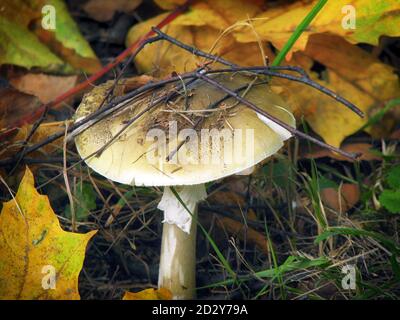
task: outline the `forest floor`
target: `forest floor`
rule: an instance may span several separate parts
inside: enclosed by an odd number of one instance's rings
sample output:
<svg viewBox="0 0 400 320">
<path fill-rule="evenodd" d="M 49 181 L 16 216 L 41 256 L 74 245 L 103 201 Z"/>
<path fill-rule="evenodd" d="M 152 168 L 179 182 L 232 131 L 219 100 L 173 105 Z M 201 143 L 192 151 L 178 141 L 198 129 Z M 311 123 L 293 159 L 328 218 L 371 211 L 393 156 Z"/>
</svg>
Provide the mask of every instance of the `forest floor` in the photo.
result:
<svg viewBox="0 0 400 320">
<path fill-rule="evenodd" d="M 398 257 L 400 216 L 389 212 L 379 201 L 381 195 L 400 179 L 400 157 L 398 141 L 400 127 L 398 124 L 389 139 L 375 139 L 365 133 L 358 133 L 347 138 L 342 145 L 348 146 L 348 151 L 357 151 L 365 146 L 371 149 L 362 160 L 354 162 L 333 157 L 321 150 L 292 138 L 276 156 L 261 163 L 250 176 L 234 176 L 207 184 L 208 199 L 199 206 L 199 221 L 205 228 L 235 273 L 235 280 L 221 262 L 205 235 L 199 229 L 197 243 L 197 271 L 198 299 L 400 299 L 400 262 Z M 98 229 L 98 233 L 89 246 L 79 281 L 81 299 L 120 299 L 125 291 L 136 291 L 157 286 L 162 224 L 162 212 L 156 208 L 163 188 L 130 187 L 112 182 L 96 174 L 82 163 L 69 170 L 73 183 L 71 187 L 81 206 L 78 227 L 80 232 Z M 154 5 L 146 2 L 132 15 L 118 12 L 110 22 L 99 22 L 91 18 L 82 10 L 80 1 L 69 1 L 69 8 L 81 31 L 103 64 L 110 61 L 125 49 L 125 40 L 129 27 L 141 20 L 145 20 L 162 12 Z M 61 172 L 62 163 L 38 164 L 35 173 L 39 192 L 47 195 L 64 228 L 69 229 L 71 225 L 68 197 Z M 49 115 L 55 119 L 64 120 L 70 118 L 82 98 L 77 96 L 67 107 L 58 109 Z M 400 58 L 393 53 L 400 48 L 400 40 L 389 42 L 384 52 L 391 52 L 391 60 L 384 53 L 379 58 L 395 67 L 400 66 Z M 79 156 L 72 145 L 68 151 L 71 162 Z M 138 75 L 133 64 L 125 72 L 126 77 Z M 352 287 L 349 275 L 356 278 L 356 286 Z M 101 80 L 114 79 L 115 74 L 109 74 Z M 110 223 L 110 217 L 116 214 L 117 218 Z M 368 51 L 370 47 L 362 46 Z"/>
</svg>

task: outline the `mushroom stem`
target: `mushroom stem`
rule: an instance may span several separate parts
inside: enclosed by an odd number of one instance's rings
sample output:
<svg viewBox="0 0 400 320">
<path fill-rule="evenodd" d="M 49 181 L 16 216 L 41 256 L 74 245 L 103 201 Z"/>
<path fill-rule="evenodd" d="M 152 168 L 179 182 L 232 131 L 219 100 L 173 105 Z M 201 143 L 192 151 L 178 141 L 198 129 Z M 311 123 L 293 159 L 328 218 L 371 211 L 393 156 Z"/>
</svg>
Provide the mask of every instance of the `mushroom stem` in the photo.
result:
<svg viewBox="0 0 400 320">
<path fill-rule="evenodd" d="M 174 299 L 194 299 L 196 296 L 195 292 L 196 284 L 196 276 L 195 272 L 196 268 L 196 235 L 197 227 L 196 223 L 192 223 L 191 229 L 189 234 L 183 231 L 177 226 L 173 224 L 164 223 L 163 228 L 159 275 L 158 286 L 169 289 L 172 293 Z M 195 208 L 193 214 L 197 216 L 197 208 Z"/>
<path fill-rule="evenodd" d="M 191 299 L 195 298 L 196 276 L 195 270 L 196 262 L 196 242 L 197 220 L 197 203 L 206 198 L 206 192 L 204 184 L 199 185 L 185 186 L 177 190 L 181 201 L 186 204 L 186 209 L 182 204 L 169 187 L 165 187 L 163 196 L 158 206 L 158 208 L 164 211 L 164 222 L 160 257 L 159 278 L 158 284 L 159 288 L 163 287 L 171 291 L 174 299 Z M 192 213 L 190 215 L 187 209 Z"/>
</svg>

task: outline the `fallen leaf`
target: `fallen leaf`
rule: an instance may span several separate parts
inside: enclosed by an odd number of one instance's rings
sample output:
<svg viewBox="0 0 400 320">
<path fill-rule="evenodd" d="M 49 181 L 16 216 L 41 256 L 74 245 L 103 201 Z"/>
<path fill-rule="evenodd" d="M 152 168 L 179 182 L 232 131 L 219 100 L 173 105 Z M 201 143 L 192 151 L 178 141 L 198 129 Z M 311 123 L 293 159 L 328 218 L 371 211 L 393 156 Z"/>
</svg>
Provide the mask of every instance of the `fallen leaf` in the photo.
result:
<svg viewBox="0 0 400 320">
<path fill-rule="evenodd" d="M 78 277 L 83 264 L 87 244 L 97 231 L 91 231 L 85 234 L 72 233 L 62 230 L 59 222 L 51 207 L 47 196 L 41 195 L 35 189 L 33 176 L 28 167 L 15 197 L 4 204 L 0 216 L 0 299 L 20 300 L 33 299 L 79 299 L 78 284 Z M 45 289 L 42 283 L 46 283 L 48 273 L 53 267 L 56 273 L 55 289 Z"/>
<path fill-rule="evenodd" d="M 379 155 L 370 151 L 374 148 L 371 144 L 367 143 L 353 143 L 349 144 L 343 144 L 340 148 L 344 151 L 352 153 L 360 153 L 358 160 L 369 161 L 380 161 L 383 159 Z M 348 159 L 341 155 L 324 148 L 317 146 L 311 146 L 311 148 L 305 147 L 301 148 L 300 155 L 301 158 L 312 159 L 316 159 L 320 158 L 327 157 L 341 161 L 349 161 L 354 162 L 355 160 Z"/>
<path fill-rule="evenodd" d="M 256 42 L 260 39 L 270 42 L 280 50 L 293 33 L 295 29 L 316 4 L 317 0 L 305 2 L 299 1 L 285 5 L 269 4 L 259 0 L 247 1 L 217 0 L 215 1 L 194 1 L 189 10 L 176 19 L 170 26 L 181 26 L 191 30 L 183 30 L 186 34 L 196 28 L 207 26 L 218 31 L 222 31 L 237 23 L 237 27 L 233 31 L 233 35 L 238 42 L 249 43 Z M 400 22 L 400 14 L 399 16 L 400 3 L 383 1 L 355 0 L 351 1 L 343 0 L 329 1 L 293 46 L 292 51 L 304 50 L 311 35 L 321 33 L 328 33 L 342 37 L 351 43 L 368 43 L 377 46 L 380 36 L 384 35 L 394 37 L 400 35 L 400 30 L 394 27 Z M 342 22 L 346 20 L 346 13 L 350 5 L 356 14 L 356 29 L 344 28 Z M 186 2 L 182 0 L 165 1 L 161 0 L 156 0 L 157 5 L 166 10 L 170 10 Z M 141 26 L 133 26 L 134 31 Z M 208 37 L 205 32 L 202 37 Z M 246 27 L 239 27 L 244 23 Z M 286 57 L 290 59 L 291 53 Z"/>
<path fill-rule="evenodd" d="M 65 65 L 63 61 L 49 50 L 46 46 L 39 41 L 36 36 L 23 27 L 13 22 L 7 20 L 2 16 L 0 14 L 0 65 L 8 64 L 22 66 L 29 69 L 33 67 L 38 67 L 47 71 L 52 71 L 64 69 Z"/>
<path fill-rule="evenodd" d="M 172 294 L 168 289 L 162 288 L 158 289 L 158 290 L 151 288 L 150 289 L 146 289 L 136 293 L 129 292 L 125 292 L 124 297 L 123 295 L 123 300 L 172 300 Z"/>
<path fill-rule="evenodd" d="M 399 214 L 400 212 L 400 190 L 383 190 L 379 197 L 379 201 L 387 210 L 393 214 Z"/>
<path fill-rule="evenodd" d="M 378 45 L 380 36 L 384 35 L 388 36 L 395 37 L 400 35 L 400 29 L 395 26 L 400 24 L 400 2 L 398 1 L 343 0 L 336 0 L 334 1 L 328 1 L 324 7 L 296 42 L 292 48 L 292 52 L 305 49 L 308 40 L 311 35 L 319 33 L 328 33 L 339 36 L 351 43 L 367 43 L 373 45 Z M 302 1 L 298 1 L 288 5 L 283 5 L 271 8 L 253 18 L 253 23 L 254 28 L 259 38 L 269 41 L 280 50 L 293 33 L 295 29 L 316 4 L 318 0 L 306 2 Z M 235 36 L 238 41 L 246 43 L 255 41 L 254 34 L 245 29 L 235 32 Z M 342 26 L 347 22 L 346 15 L 348 15 L 349 10 L 355 12 L 355 28 L 348 29 Z M 288 58 L 292 56 L 289 53 Z"/>
<path fill-rule="evenodd" d="M 389 186 L 393 189 L 400 190 L 400 165 L 396 165 L 398 166 L 393 166 L 387 173 L 387 177 L 386 179 Z"/>
<path fill-rule="evenodd" d="M 217 41 L 222 31 L 238 20 L 253 16 L 262 9 L 259 1 L 234 1 L 219 0 L 195 3 L 188 12 L 180 16 L 163 29 L 169 35 L 187 44 L 218 55 L 222 55 L 234 62 L 238 62 L 242 65 L 264 64 L 264 58 L 257 43 L 239 45 L 231 34 L 226 34 Z M 160 41 L 155 44 L 145 47 L 138 55 L 134 61 L 141 72 L 151 72 L 158 76 L 165 76 L 173 72 L 185 72 L 194 70 L 203 60 L 192 54 L 164 41 Z M 138 40 L 150 27 L 155 25 L 165 17 L 166 13 L 133 26 L 127 36 L 127 46 Z M 164 2 L 158 3 L 163 6 Z"/>
<path fill-rule="evenodd" d="M 101 64 L 85 38 L 81 34 L 79 28 L 75 22 L 69 14 L 66 4 L 63 0 L 47 0 L 44 4 L 53 5 L 57 13 L 57 25 L 54 31 L 52 30 L 45 30 L 40 23 L 35 24 L 34 32 L 39 38 L 43 42 L 61 57 L 76 69 L 82 70 L 93 74 L 101 68 Z M 40 8 L 43 4 L 43 0 L 35 0 L 40 2 Z"/>
<path fill-rule="evenodd" d="M 360 198 L 360 193 L 359 188 L 357 184 L 343 184 L 338 190 L 334 188 L 325 188 L 320 191 L 321 199 L 323 203 L 329 207 L 337 212 L 343 213 L 346 212 L 357 204 Z"/>
<path fill-rule="evenodd" d="M 142 72 L 150 73 L 155 76 L 163 76 L 171 74 L 173 72 L 185 72 L 193 70 L 202 61 L 199 58 L 174 46 L 172 46 L 164 41 L 160 41 L 150 46 L 147 46 L 136 56 L 135 63 L 138 69 Z M 218 36 L 217 32 L 208 27 L 201 28 L 201 31 L 196 29 L 192 32 L 185 32 L 186 28 L 176 25 L 172 22 L 168 27 L 168 34 L 173 37 L 177 37 L 185 43 L 192 45 L 199 45 L 194 43 L 194 39 L 199 39 L 196 35 L 201 36 L 203 45 L 207 46 L 207 49 L 212 46 L 214 39 Z M 164 14 L 143 23 L 140 23 L 131 28 L 127 37 L 127 47 L 141 38 L 144 33 L 150 26 L 155 25 L 168 15 Z"/>
<path fill-rule="evenodd" d="M 33 125 L 25 125 L 20 128 L 15 129 L 12 136 L 8 138 L 7 142 L 4 142 L 0 151 L 0 156 L 3 158 L 14 156 L 16 152 L 20 151 L 24 143 L 31 132 Z M 43 123 L 36 129 L 34 133 L 29 140 L 28 146 L 41 142 L 51 135 L 57 133 L 62 132 L 65 128 L 65 122 L 61 121 L 59 122 L 55 122 Z M 58 139 L 45 145 L 38 150 L 30 153 L 29 158 L 46 158 L 49 154 L 58 150 L 62 150 L 63 138 Z"/>
<path fill-rule="evenodd" d="M 33 95 L 39 98 L 42 103 L 48 103 L 52 101 L 59 96 L 65 92 L 73 88 L 77 81 L 77 75 L 69 76 L 56 76 L 43 74 L 29 73 L 24 75 L 9 78 L 9 81 L 12 86 L 20 91 Z"/>
<path fill-rule="evenodd" d="M 217 226 L 242 240 L 246 239 L 247 242 L 257 246 L 259 250 L 267 254 L 269 248 L 267 239 L 265 234 L 263 234 L 248 226 L 243 223 L 227 217 L 220 217 L 216 220 Z M 245 219 L 249 221 L 256 221 L 256 215 L 251 208 L 247 210 L 246 217 L 243 216 L 243 211 L 245 207 L 245 203 L 244 198 L 233 192 L 218 192 L 208 198 L 208 201 L 213 204 L 228 206 L 237 206 L 237 208 L 229 209 L 233 214 L 242 219 Z"/>
<path fill-rule="evenodd" d="M 81 69 L 92 74 L 102 66 L 87 42 L 80 33 L 78 27 L 70 15 L 64 1 L 60 0 L 35 0 L 31 1 L 13 0 L 3 0 L 1 5 L 0 18 L 0 64 L 9 64 L 21 66 L 29 69 L 33 67 L 39 67 L 41 70 L 62 72 L 69 73 L 73 70 L 71 66 L 77 69 Z M 54 7 L 56 14 L 56 25 L 54 30 L 45 30 L 42 26 L 42 9 L 44 5 L 50 5 Z"/>
<path fill-rule="evenodd" d="M 84 4 L 83 9 L 90 17 L 98 21 L 104 22 L 112 19 L 114 15 L 117 11 L 122 12 L 129 13 L 134 10 L 141 4 L 142 0 L 112 0 L 114 1 L 106 0 L 90 0 Z"/>
<path fill-rule="evenodd" d="M 14 123 L 26 117 L 26 114 L 30 114 L 37 110 L 41 106 L 41 102 L 35 96 L 28 94 L 23 93 L 15 89 L 11 88 L 0 88 L 0 130 L 7 128 L 10 123 Z"/>
<path fill-rule="evenodd" d="M 286 85 L 294 92 L 299 92 L 290 96 L 290 101 L 303 111 L 306 119 L 314 131 L 320 135 L 327 143 L 339 147 L 343 139 L 359 130 L 377 110 L 381 109 L 388 100 L 398 96 L 400 89 L 398 77 L 394 72 L 393 68 L 382 63 L 368 53 L 357 47 L 350 44 L 338 36 L 323 34 L 311 36 L 304 53 L 294 54 L 294 63 L 299 55 L 304 55 L 326 66 L 323 80 L 319 80 L 315 73 L 311 73 L 311 77 L 322 85 L 327 87 L 352 102 L 366 114 L 365 118 L 361 118 L 333 99 L 312 88 L 299 83 L 286 81 Z"/>
<path fill-rule="evenodd" d="M 268 247 L 268 242 L 266 236 L 255 230 L 251 227 L 245 226 L 244 224 L 237 221 L 229 218 L 224 217 L 217 220 L 217 225 L 222 229 L 226 230 L 230 235 L 237 236 L 240 240 L 244 241 L 246 238 L 247 243 L 255 245 L 259 250 L 268 255 L 269 248 Z"/>
<path fill-rule="evenodd" d="M 29 141 L 29 145 L 35 144 L 42 141 L 53 134 L 58 133 L 65 130 L 65 121 L 59 121 L 55 122 L 42 123 L 36 130 Z M 63 138 L 59 138 L 51 143 L 47 144 L 41 148 L 37 151 L 30 154 L 30 157 L 34 157 L 40 154 L 45 155 L 47 153 L 51 153 L 57 150 L 61 150 Z M 13 139 L 13 141 L 25 141 L 31 131 L 33 125 L 26 125 L 21 128 L 18 128 L 18 133 Z"/>
<path fill-rule="evenodd" d="M 264 0 L 204 0 L 192 2 L 188 11 L 178 17 L 177 20 L 176 25 L 208 25 L 213 28 L 222 30 L 240 20 L 255 16 L 260 13 L 264 5 Z M 154 0 L 162 9 L 169 10 L 176 8 L 178 5 L 182 5 L 186 2 L 183 0 L 166 0 Z"/>
</svg>

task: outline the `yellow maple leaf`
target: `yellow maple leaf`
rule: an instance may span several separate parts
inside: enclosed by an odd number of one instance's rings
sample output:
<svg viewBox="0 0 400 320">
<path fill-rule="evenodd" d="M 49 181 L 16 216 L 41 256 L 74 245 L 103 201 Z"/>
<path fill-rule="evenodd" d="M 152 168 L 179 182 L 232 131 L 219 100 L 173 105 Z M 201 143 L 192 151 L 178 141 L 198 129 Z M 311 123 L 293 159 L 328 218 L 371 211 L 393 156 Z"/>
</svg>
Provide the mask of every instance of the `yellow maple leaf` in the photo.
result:
<svg viewBox="0 0 400 320">
<path fill-rule="evenodd" d="M 124 297 L 123 295 L 123 300 L 172 300 L 172 295 L 171 291 L 165 288 L 161 288 L 157 290 L 152 288 L 148 289 L 146 289 L 136 293 L 129 292 L 125 292 Z"/>
<path fill-rule="evenodd" d="M 41 195 L 35 190 L 33 174 L 27 168 L 16 195 L 13 199 L 3 204 L 0 216 L 0 299 L 23 299 L 27 300 L 34 299 L 79 299 L 78 284 L 78 277 L 83 264 L 87 243 L 97 231 L 91 231 L 85 234 L 81 234 L 63 231 L 51 207 L 47 196 Z M 55 282 L 50 282 L 53 270 L 55 274 Z"/>
</svg>

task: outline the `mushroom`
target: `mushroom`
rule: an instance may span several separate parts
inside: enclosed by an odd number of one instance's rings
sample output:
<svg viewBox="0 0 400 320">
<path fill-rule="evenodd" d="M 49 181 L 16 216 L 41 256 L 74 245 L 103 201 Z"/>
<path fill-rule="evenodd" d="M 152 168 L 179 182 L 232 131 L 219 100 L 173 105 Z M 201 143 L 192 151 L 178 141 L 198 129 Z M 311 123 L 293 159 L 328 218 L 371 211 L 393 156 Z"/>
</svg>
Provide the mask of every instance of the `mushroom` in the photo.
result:
<svg viewBox="0 0 400 320">
<path fill-rule="evenodd" d="M 175 299 L 190 299 L 195 297 L 195 283 L 197 204 L 206 198 L 205 183 L 235 174 L 249 173 L 253 166 L 277 152 L 291 135 L 286 129 L 248 108 L 231 97 L 224 100 L 225 93 L 207 83 L 197 80 L 185 87 L 177 97 L 145 113 L 114 140 L 126 122 L 143 110 L 154 100 L 154 95 L 172 89 L 168 87 L 134 101 L 126 108 L 100 121 L 78 135 L 75 139 L 76 146 L 80 155 L 94 171 L 112 180 L 133 186 L 164 187 L 164 192 L 158 207 L 164 214 L 158 286 L 170 289 Z M 245 91 L 245 98 L 272 115 L 291 126 L 295 127 L 295 120 L 290 109 L 278 95 L 272 92 L 266 83 L 255 83 L 254 76 L 237 73 L 233 75 L 225 74 L 214 74 L 212 78 L 232 90 L 253 82 Z M 97 110 L 107 91 L 113 83 L 108 82 L 95 88 L 85 96 L 76 112 L 77 121 Z M 171 188 L 172 185 L 179 195 L 179 200 Z M 103 148 L 102 152 L 94 156 L 90 155 Z"/>
</svg>

